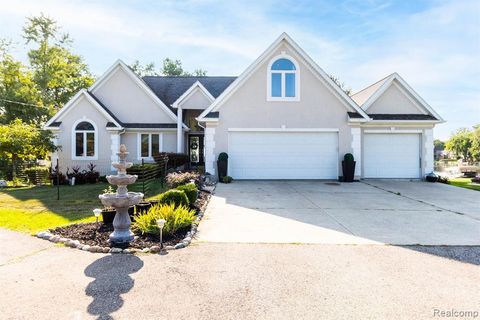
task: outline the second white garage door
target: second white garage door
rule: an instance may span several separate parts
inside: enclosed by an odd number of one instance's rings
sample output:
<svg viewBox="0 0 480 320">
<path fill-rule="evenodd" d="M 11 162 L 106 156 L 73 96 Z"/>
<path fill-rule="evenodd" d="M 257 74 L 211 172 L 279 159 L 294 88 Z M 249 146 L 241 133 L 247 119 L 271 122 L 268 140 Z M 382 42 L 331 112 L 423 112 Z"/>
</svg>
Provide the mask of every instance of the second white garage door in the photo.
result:
<svg viewBox="0 0 480 320">
<path fill-rule="evenodd" d="M 338 179 L 338 132 L 246 132 L 240 131 L 238 132 L 229 132 L 228 146 L 229 162 L 229 174 L 235 179 Z"/>
<path fill-rule="evenodd" d="M 420 174 L 420 134 L 388 133 L 364 133 L 364 178 L 419 178 Z"/>
</svg>

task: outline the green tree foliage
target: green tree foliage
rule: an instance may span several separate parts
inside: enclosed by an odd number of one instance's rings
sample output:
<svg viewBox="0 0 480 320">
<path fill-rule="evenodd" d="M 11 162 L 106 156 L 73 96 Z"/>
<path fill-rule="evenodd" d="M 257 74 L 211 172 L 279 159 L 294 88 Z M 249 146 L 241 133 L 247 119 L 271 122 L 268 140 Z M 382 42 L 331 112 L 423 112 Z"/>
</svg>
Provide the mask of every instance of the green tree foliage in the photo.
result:
<svg viewBox="0 0 480 320">
<path fill-rule="evenodd" d="M 60 28 L 54 20 L 42 14 L 40 16 L 27 18 L 27 22 L 23 30 L 23 37 L 27 44 L 34 46 L 28 52 L 29 61 L 33 76 L 33 80 L 41 93 L 41 99 L 44 106 L 58 108 L 62 107 L 67 101 L 81 89 L 88 87 L 92 84 L 94 80 L 81 56 L 74 54 L 70 51 L 70 46 L 72 41 L 68 34 L 60 32 Z"/>
<path fill-rule="evenodd" d="M 469 161 L 473 160 L 472 153 L 472 145 L 474 142 L 474 133 L 467 128 L 460 128 L 452 135 L 446 143 L 445 146 L 446 149 L 453 152 L 459 157 L 463 158 L 465 161 Z"/>
<path fill-rule="evenodd" d="M 471 135 L 472 141 L 470 149 L 470 153 L 475 161 L 480 161 L 480 124 L 477 125 L 472 128 L 474 128 Z"/>
<path fill-rule="evenodd" d="M 52 133 L 38 129 L 34 124 L 27 124 L 18 118 L 9 124 L 5 125 L 0 125 L 0 158 L 4 159 L 8 159 L 12 161 L 14 175 L 18 161 L 41 158 L 50 152 L 56 150 L 50 139 Z"/>
<path fill-rule="evenodd" d="M 154 63 L 152 62 L 143 65 L 136 59 L 133 64 L 129 65 L 135 73 L 142 77 L 145 76 L 157 76 L 161 75 L 168 76 L 206 76 L 208 71 L 201 69 L 196 69 L 191 73 L 184 70 L 182 66 L 182 62 L 177 59 L 165 58 L 163 61 L 163 66 L 160 71 L 157 71 Z"/>
<path fill-rule="evenodd" d="M 15 60 L 9 52 L 10 43 L 4 40 L 0 40 L 0 124 L 4 124 L 9 123 L 18 118 L 26 122 L 32 122 L 39 125 L 46 120 L 50 113 L 49 109 L 43 106 L 40 93 L 34 81 L 32 72 L 27 69 L 27 67 L 20 62 Z"/>
<path fill-rule="evenodd" d="M 441 151 L 445 149 L 445 143 L 442 141 L 438 139 L 435 139 L 434 142 L 434 149 L 437 150 Z"/>
</svg>

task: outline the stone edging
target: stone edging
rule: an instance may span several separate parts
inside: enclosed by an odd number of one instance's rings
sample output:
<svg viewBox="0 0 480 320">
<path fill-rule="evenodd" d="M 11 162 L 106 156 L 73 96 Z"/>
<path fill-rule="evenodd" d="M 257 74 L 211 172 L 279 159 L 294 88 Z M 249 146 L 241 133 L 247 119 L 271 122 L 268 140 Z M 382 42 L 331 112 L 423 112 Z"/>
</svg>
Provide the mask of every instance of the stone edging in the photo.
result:
<svg viewBox="0 0 480 320">
<path fill-rule="evenodd" d="M 111 247 L 92 246 L 83 244 L 78 240 L 74 240 L 54 235 L 47 231 L 40 232 L 35 235 L 37 237 L 55 243 L 61 243 L 68 247 L 90 252 L 95 253 L 110 253 L 114 254 L 121 253 L 125 254 L 146 253 L 160 253 L 165 250 L 175 250 L 187 247 L 191 242 L 197 231 L 198 225 L 204 215 L 204 212 L 210 200 L 211 195 L 203 207 L 199 212 L 189 231 L 187 233 L 184 239 L 173 246 L 164 246 L 163 250 L 158 246 L 153 246 L 149 248 L 138 249 L 136 248 L 130 248 L 124 249 L 115 247 L 109 248 Z M 209 193 L 212 194 L 213 190 Z"/>
</svg>

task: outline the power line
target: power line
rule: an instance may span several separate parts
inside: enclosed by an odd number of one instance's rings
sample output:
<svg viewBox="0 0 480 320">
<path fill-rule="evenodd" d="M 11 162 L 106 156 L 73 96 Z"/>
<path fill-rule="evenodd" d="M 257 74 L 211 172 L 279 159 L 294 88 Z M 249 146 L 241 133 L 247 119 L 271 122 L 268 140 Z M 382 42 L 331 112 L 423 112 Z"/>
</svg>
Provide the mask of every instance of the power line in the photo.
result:
<svg viewBox="0 0 480 320">
<path fill-rule="evenodd" d="M 0 100 L 11 103 L 19 104 L 22 105 L 31 106 L 43 108 L 48 108 L 48 107 L 40 105 L 33 104 L 27 103 L 16 101 L 5 99 L 1 99 L 0 97 Z"/>
</svg>

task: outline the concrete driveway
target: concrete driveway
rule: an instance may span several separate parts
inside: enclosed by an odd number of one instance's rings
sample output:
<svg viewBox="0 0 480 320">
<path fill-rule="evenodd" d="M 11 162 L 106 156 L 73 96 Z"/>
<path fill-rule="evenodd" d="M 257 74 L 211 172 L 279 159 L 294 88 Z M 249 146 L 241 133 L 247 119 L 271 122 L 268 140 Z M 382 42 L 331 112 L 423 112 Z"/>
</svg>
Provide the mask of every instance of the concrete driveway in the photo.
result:
<svg viewBox="0 0 480 320">
<path fill-rule="evenodd" d="M 196 240 L 210 242 L 268 243 L 368 244 L 423 245 L 480 245 L 480 196 L 479 192 L 446 185 L 415 181 L 369 180 L 352 184 L 321 181 L 236 181 L 231 184 L 219 184 L 207 209 L 205 217 L 200 225 Z"/>
</svg>

